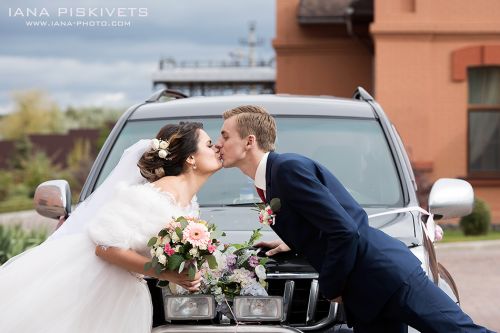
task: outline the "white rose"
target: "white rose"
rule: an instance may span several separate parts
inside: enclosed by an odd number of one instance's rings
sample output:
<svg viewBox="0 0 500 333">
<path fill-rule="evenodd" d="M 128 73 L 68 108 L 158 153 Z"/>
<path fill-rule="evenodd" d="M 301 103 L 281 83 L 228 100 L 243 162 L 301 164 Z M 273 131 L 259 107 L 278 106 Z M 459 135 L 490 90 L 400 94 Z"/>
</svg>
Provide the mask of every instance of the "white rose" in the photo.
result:
<svg viewBox="0 0 500 333">
<path fill-rule="evenodd" d="M 266 279 L 267 275 L 266 276 L 266 271 L 263 265 L 259 265 L 255 267 L 255 272 L 257 276 L 260 280 L 262 280 Z"/>
<path fill-rule="evenodd" d="M 159 140 L 155 138 L 156 139 L 152 139 L 151 142 L 151 147 L 156 150 L 158 149 L 160 145 Z"/>
<path fill-rule="evenodd" d="M 158 261 L 163 265 L 166 265 L 167 259 L 167 257 L 163 254 L 158 257 Z"/>
<path fill-rule="evenodd" d="M 176 232 L 175 232 L 171 234 L 172 238 L 172 241 L 175 243 L 179 242 L 180 239 L 179 238 Z"/>
<path fill-rule="evenodd" d="M 159 142 L 159 147 L 162 149 L 166 149 L 170 146 L 169 145 L 166 141 L 163 141 Z"/>
<path fill-rule="evenodd" d="M 163 253 L 163 248 L 159 247 L 156 249 L 156 254 L 155 252 L 156 257 L 158 257 L 159 258 L 162 254 L 163 256 L 164 251 Z"/>
<path fill-rule="evenodd" d="M 170 242 L 170 237 L 168 236 L 164 236 L 166 237 L 163 237 L 161 244 L 164 245 L 165 245 Z"/>
<path fill-rule="evenodd" d="M 193 256 L 194 257 L 196 257 L 198 254 L 198 250 L 195 248 L 191 248 L 193 249 L 189 250 L 189 254 Z"/>
<path fill-rule="evenodd" d="M 165 158 L 167 156 L 167 152 L 164 150 L 159 150 L 158 155 L 160 158 Z"/>
<path fill-rule="evenodd" d="M 154 257 L 156 252 L 155 251 L 154 249 L 150 249 L 150 253 L 151 257 Z"/>
</svg>

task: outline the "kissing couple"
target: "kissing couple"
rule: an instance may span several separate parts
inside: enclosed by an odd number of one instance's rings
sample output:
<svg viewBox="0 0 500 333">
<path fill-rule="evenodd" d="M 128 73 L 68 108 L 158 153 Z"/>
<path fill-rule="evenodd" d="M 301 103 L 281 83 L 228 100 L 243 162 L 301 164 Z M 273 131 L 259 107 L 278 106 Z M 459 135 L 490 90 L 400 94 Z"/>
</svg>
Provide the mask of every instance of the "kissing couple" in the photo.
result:
<svg viewBox="0 0 500 333">
<path fill-rule="evenodd" d="M 403 243 L 368 225 L 367 214 L 332 173 L 314 160 L 294 153 L 275 153 L 275 143 L 277 131 L 275 120 L 263 107 L 245 104 L 223 113 L 224 122 L 217 143 L 213 143 L 200 122 L 187 122 L 164 125 L 153 140 L 141 140 L 127 149 L 112 172 L 90 197 L 80 204 L 67 221 L 44 243 L 22 254 L 0 267 L 0 332 L 150 332 L 152 324 L 151 298 L 143 277 L 148 276 L 175 283 L 190 291 L 198 291 L 201 281 L 200 272 L 190 278 L 187 273 L 170 271 L 159 274 L 152 270 L 144 270 L 144 264 L 151 259 L 147 243 L 172 217 L 187 216 L 198 217 L 199 211 L 196 194 L 211 175 L 221 169 L 235 167 L 254 180 L 256 191 L 264 202 L 279 201 L 280 205 L 270 225 L 281 240 L 256 244 L 270 249 L 268 255 L 286 251 L 302 254 L 319 273 L 320 295 L 333 302 L 343 302 L 349 324 L 358 332 L 406 332 L 408 324 L 422 332 L 490 332 L 476 324 L 442 291 L 428 279 L 419 261 Z"/>
</svg>

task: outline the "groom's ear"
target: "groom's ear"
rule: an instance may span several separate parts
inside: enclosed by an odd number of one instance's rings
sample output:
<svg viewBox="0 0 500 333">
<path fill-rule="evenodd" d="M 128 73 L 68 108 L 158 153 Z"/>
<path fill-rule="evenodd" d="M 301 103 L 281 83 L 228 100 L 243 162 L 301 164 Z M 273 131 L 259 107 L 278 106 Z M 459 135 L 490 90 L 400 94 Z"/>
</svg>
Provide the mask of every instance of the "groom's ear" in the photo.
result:
<svg viewBox="0 0 500 333">
<path fill-rule="evenodd" d="M 247 140 L 246 145 L 248 149 L 249 149 L 256 145 L 257 143 L 255 135 L 252 134 L 247 136 Z"/>
</svg>

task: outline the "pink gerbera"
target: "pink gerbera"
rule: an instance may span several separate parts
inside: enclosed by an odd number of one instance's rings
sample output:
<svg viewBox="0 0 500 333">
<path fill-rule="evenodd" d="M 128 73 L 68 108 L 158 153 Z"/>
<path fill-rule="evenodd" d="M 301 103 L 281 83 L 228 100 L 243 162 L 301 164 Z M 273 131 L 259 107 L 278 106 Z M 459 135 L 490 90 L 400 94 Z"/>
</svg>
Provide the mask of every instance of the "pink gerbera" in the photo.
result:
<svg viewBox="0 0 500 333">
<path fill-rule="evenodd" d="M 183 238 L 194 246 L 199 247 L 203 245 L 207 246 L 210 239 L 210 234 L 207 228 L 204 224 L 196 223 L 189 223 L 183 232 Z"/>
</svg>

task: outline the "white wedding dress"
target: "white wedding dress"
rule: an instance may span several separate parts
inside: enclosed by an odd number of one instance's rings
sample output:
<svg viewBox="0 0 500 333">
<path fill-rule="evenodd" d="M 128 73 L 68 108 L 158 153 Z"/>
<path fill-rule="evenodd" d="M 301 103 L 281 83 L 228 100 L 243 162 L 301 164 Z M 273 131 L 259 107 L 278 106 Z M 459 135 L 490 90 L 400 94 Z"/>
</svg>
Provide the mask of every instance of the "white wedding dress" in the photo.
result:
<svg viewBox="0 0 500 333">
<path fill-rule="evenodd" d="M 140 333 L 151 332 L 152 306 L 149 291 L 142 277 L 106 262 L 95 255 L 96 244 L 134 250 L 150 258 L 147 242 L 153 236 L 173 217 L 184 216 L 199 216 L 199 208 L 195 197 L 188 207 L 179 207 L 170 194 L 160 191 L 150 183 L 119 186 L 112 199 L 102 207 L 88 223 L 87 232 L 74 233 L 51 239 L 15 259 L 0 268 L 0 332 L 7 333 L 49 332 L 54 333 L 127 332 Z"/>
</svg>

